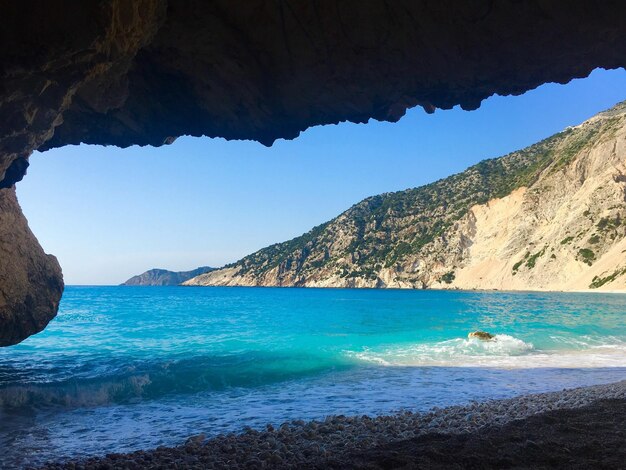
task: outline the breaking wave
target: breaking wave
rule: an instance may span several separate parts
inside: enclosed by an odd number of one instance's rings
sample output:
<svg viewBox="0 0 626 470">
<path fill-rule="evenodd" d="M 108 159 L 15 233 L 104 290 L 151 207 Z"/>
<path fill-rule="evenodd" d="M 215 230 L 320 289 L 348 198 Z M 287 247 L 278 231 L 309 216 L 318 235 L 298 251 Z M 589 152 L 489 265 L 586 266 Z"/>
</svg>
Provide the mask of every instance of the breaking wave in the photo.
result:
<svg viewBox="0 0 626 470">
<path fill-rule="evenodd" d="M 550 368 L 619 367 L 624 367 L 624 358 L 626 354 L 626 345 L 622 342 L 612 342 L 604 343 L 596 341 L 595 344 L 585 343 L 569 344 L 570 348 L 546 350 L 538 349 L 531 343 L 506 334 L 500 334 L 490 341 L 459 338 L 433 343 L 414 344 L 406 346 L 394 346 L 378 350 L 366 348 L 358 352 L 346 352 L 349 357 L 368 363 L 386 366 L 431 366 L 454 367 Z"/>
<path fill-rule="evenodd" d="M 310 376 L 332 368 L 348 367 L 347 361 L 340 363 L 333 359 L 313 355 L 258 352 L 248 352 L 221 356 L 205 356 L 179 360 L 147 362 L 113 371 L 101 376 L 86 376 L 47 382 L 27 381 L 0 387 L 0 408 L 38 407 L 64 407 L 71 408 L 130 403 L 176 395 L 218 391 L 230 388 L 245 388 L 256 387 Z"/>
</svg>

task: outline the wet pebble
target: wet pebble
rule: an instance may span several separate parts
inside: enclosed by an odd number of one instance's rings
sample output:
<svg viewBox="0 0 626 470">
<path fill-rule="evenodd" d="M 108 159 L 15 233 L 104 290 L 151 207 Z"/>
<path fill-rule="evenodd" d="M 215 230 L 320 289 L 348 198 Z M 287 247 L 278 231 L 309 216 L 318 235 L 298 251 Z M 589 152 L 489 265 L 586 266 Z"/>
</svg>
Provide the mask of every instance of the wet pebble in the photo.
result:
<svg viewBox="0 0 626 470">
<path fill-rule="evenodd" d="M 365 417 L 330 416 L 319 422 L 292 421 L 276 428 L 269 424 L 263 432 L 246 427 L 240 435 L 224 435 L 208 440 L 201 434 L 190 437 L 181 447 L 173 448 L 160 447 L 152 451 L 139 451 L 132 454 L 113 454 L 106 457 L 60 463 L 50 463 L 44 468 L 51 469 L 162 468 L 297 468 L 303 464 L 317 466 L 326 458 L 342 452 L 358 450 L 399 440 L 406 440 L 434 430 L 447 433 L 468 433 L 489 425 L 501 425 L 516 419 L 522 419 L 534 414 L 554 409 L 583 407 L 597 400 L 613 398 L 626 399 L 626 380 L 618 383 L 484 402 L 446 408 L 434 408 L 428 413 L 399 412 L 396 416 Z M 525 443 L 528 449 L 534 449 L 532 440 Z"/>
</svg>

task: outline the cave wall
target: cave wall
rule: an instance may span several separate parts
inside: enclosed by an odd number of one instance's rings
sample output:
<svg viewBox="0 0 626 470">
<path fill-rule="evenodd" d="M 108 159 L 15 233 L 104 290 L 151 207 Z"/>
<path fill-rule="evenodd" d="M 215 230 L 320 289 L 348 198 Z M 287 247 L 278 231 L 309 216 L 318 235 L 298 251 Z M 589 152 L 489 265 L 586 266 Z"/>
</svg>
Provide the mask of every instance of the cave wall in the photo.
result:
<svg viewBox="0 0 626 470">
<path fill-rule="evenodd" d="M 57 311 L 63 288 L 61 269 L 55 257 L 44 253 L 35 236 L 31 232 L 18 204 L 14 188 L 0 190 L 0 254 L 1 258 L 0 267 L 0 344 L 5 345 L 15 344 L 23 340 L 26 334 L 31 334 L 41 331 Z"/>
<path fill-rule="evenodd" d="M 63 279 L 61 269 L 55 257 L 46 255 L 30 230 L 16 198 L 14 185 L 23 178 L 28 166 L 27 160 L 31 153 L 53 137 L 56 128 L 63 123 L 63 116 L 73 105 L 79 91 L 97 88 L 99 101 L 94 98 L 91 108 L 106 112 L 109 106 L 123 105 L 125 77 L 138 50 L 151 40 L 165 17 L 165 3 L 156 1 L 30 1 L 0 2 L 0 346 L 12 345 L 43 329 L 56 314 L 63 289 Z"/>
<path fill-rule="evenodd" d="M 226 0 L 96 0 L 84 2 L 65 0 L 25 1 L 0 3 L 0 282 L 0 345 L 12 344 L 42 329 L 55 314 L 62 289 L 62 276 L 54 258 L 45 256 L 26 224 L 14 194 L 14 184 L 24 176 L 30 152 L 81 142 L 121 146 L 168 144 L 181 135 L 252 139 L 269 146 L 278 138 L 294 138 L 309 126 L 343 121 L 398 120 L 408 108 L 420 105 L 428 112 L 458 104 L 469 110 L 479 107 L 481 100 L 493 94 L 518 94 L 547 82 L 566 82 L 575 77 L 583 77 L 596 67 L 613 68 L 626 66 L 626 2 L 614 0 L 498 0 L 393 0 L 242 1 Z"/>
</svg>

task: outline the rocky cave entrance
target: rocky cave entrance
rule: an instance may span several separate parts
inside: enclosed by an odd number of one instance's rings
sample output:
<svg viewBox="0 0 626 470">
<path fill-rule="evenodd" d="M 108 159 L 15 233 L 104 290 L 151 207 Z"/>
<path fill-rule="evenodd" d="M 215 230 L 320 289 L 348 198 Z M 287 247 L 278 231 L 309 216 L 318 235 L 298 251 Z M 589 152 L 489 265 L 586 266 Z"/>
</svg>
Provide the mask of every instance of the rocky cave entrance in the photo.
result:
<svg viewBox="0 0 626 470">
<path fill-rule="evenodd" d="M 0 223 L 0 346 L 12 345 L 39 331 L 55 316 L 63 287 L 62 272 L 55 258 L 45 254 L 29 228 L 16 199 L 13 184 L 22 177 L 30 153 L 80 142 L 120 146 L 168 144 L 181 135 L 251 139 L 269 145 L 278 138 L 294 138 L 308 126 L 346 121 L 365 122 L 370 118 L 396 122 L 408 108 L 420 105 L 428 112 L 460 104 L 466 110 L 476 109 L 483 99 L 493 94 L 519 94 L 547 82 L 563 83 L 587 75 L 596 67 L 612 69 L 626 66 L 626 4 L 620 1 L 592 2 L 586 1 L 474 2 L 368 2 L 367 7 L 355 0 L 340 2 L 246 2 L 245 9 L 229 1 L 176 3 L 164 0 L 75 2 L 56 0 L 34 6 L 27 2 L 9 2 L 1 6 L 0 58 Z"/>
</svg>

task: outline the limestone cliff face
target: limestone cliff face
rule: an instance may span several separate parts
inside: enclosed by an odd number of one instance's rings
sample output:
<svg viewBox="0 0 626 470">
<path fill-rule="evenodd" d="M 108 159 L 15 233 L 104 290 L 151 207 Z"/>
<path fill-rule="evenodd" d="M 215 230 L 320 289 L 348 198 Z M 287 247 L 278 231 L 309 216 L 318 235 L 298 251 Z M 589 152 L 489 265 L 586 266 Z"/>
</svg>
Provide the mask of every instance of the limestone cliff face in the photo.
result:
<svg viewBox="0 0 626 470">
<path fill-rule="evenodd" d="M 187 285 L 243 285 L 333 287 L 365 287 L 568 290 L 597 289 L 626 290 L 626 102 L 575 127 L 571 128 L 528 148 L 497 159 L 484 161 L 462 173 L 423 187 L 369 198 L 357 204 L 335 219 L 296 239 L 261 250 L 230 266 L 192 279 Z"/>
<path fill-rule="evenodd" d="M 212 271 L 214 268 L 204 266 L 188 271 L 181 271 L 177 272 L 163 269 L 152 269 L 138 275 L 132 277 L 120 285 L 131 286 L 174 286 L 179 285 L 188 280 L 199 275 Z"/>
</svg>

